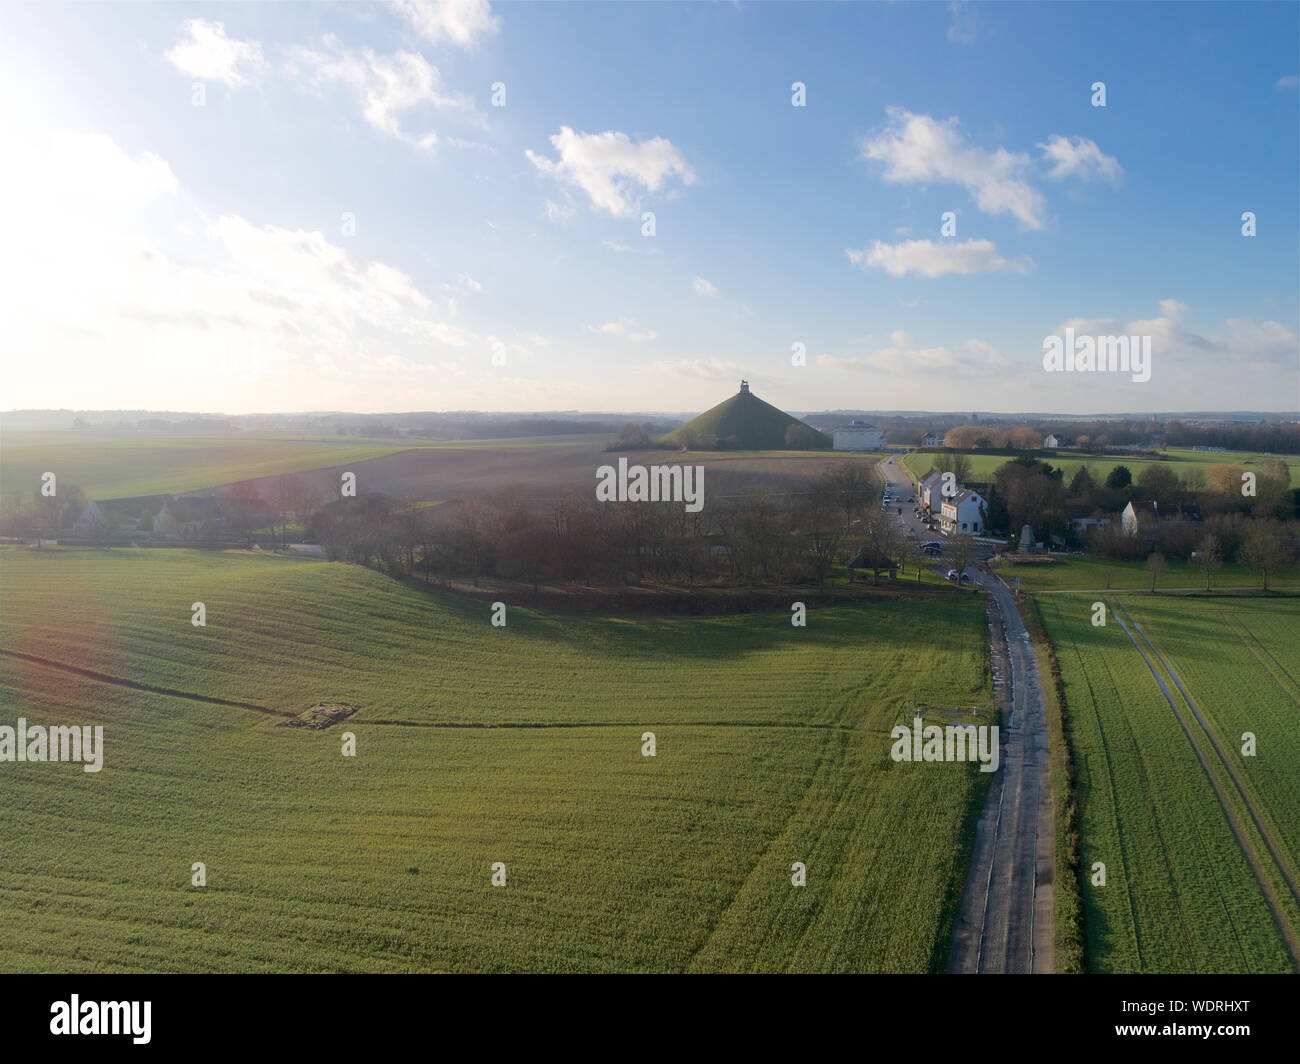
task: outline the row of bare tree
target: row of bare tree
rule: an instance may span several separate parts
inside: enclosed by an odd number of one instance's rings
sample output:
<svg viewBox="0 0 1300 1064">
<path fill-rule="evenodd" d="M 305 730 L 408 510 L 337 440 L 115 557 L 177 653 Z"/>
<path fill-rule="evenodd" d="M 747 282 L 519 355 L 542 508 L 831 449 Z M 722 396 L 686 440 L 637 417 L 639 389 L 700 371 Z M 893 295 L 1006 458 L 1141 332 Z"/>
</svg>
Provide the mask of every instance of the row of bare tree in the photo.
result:
<svg viewBox="0 0 1300 1064">
<path fill-rule="evenodd" d="M 812 481 L 806 491 L 712 498 L 700 513 L 688 513 L 680 503 L 603 502 L 575 494 L 539 503 L 510 492 L 435 505 L 404 503 L 382 493 L 337 500 L 318 509 L 307 522 L 307 533 L 325 548 L 327 556 L 449 584 L 455 579 L 505 578 L 538 586 L 544 583 L 609 584 L 654 582 L 692 588 L 721 581 L 753 588 L 758 584 L 786 585 L 815 582 L 821 589 L 834 568 L 865 546 L 877 573 L 903 546 L 892 523 L 878 510 L 881 487 L 869 465 L 847 462 Z"/>
</svg>

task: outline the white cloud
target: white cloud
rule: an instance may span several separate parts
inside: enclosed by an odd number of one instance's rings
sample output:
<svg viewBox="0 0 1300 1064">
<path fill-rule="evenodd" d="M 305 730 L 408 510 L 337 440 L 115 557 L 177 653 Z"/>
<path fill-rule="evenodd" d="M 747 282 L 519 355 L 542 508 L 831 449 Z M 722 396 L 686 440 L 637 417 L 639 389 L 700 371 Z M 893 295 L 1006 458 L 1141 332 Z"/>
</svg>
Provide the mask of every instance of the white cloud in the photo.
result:
<svg viewBox="0 0 1300 1064">
<path fill-rule="evenodd" d="M 260 43 L 253 41 L 242 41 L 228 38 L 223 23 L 201 19 L 188 19 L 182 25 L 182 37 L 165 55 L 172 64 L 186 74 L 204 80 L 220 82 L 235 89 L 249 84 L 266 68 Z"/>
<path fill-rule="evenodd" d="M 569 205 L 560 204 L 548 198 L 544 201 L 543 210 L 548 220 L 553 222 L 570 219 L 575 213 L 575 208 Z"/>
<path fill-rule="evenodd" d="M 652 192 L 659 191 L 674 174 L 686 185 L 694 184 L 696 177 L 681 153 L 669 140 L 659 137 L 635 143 L 624 133 L 611 131 L 595 134 L 578 133 L 565 125 L 549 141 L 559 154 L 558 162 L 529 149 L 524 153 L 539 171 L 586 192 L 593 208 L 605 211 L 617 217 L 633 217 L 641 206 L 639 188 Z"/>
<path fill-rule="evenodd" d="M 619 253 L 629 253 L 635 250 L 633 247 L 616 241 L 607 240 L 602 240 L 602 244 Z"/>
<path fill-rule="evenodd" d="M 1043 198 L 1022 176 L 1030 164 L 1030 156 L 1009 152 L 1002 148 L 990 151 L 970 145 L 958 128 L 958 120 L 954 117 L 942 122 L 926 115 L 917 115 L 903 108 L 887 108 L 890 124 L 883 132 L 862 142 L 859 157 L 883 163 L 885 180 L 897 183 L 946 182 L 965 186 L 980 210 L 992 215 L 1010 213 L 1027 229 L 1043 228 L 1045 208 Z"/>
<path fill-rule="evenodd" d="M 1300 87 L 1300 75 L 1293 74 L 1282 76 L 1275 84 L 1275 88 L 1280 90 Z"/>
<path fill-rule="evenodd" d="M 893 246 L 876 240 L 867 249 L 846 249 L 846 254 L 853 265 L 863 268 L 873 267 L 882 269 L 895 278 L 913 274 L 927 278 L 935 278 L 951 274 L 966 274 L 1004 271 L 1025 273 L 1034 267 L 1032 259 L 1009 260 L 1001 255 L 993 242 L 986 240 L 970 240 L 963 243 L 938 241 L 910 240 Z"/>
<path fill-rule="evenodd" d="M 711 358 L 700 360 L 683 359 L 655 361 L 652 368 L 658 373 L 707 380 L 724 380 L 746 376 L 738 363 Z"/>
<path fill-rule="evenodd" d="M 480 39 L 498 33 L 502 19 L 493 14 L 488 0 L 392 0 L 392 7 L 425 41 L 436 45 L 446 40 L 465 49 L 477 44 Z"/>
<path fill-rule="evenodd" d="M 1057 181 L 1071 176 L 1084 181 L 1103 180 L 1113 185 L 1118 185 L 1123 172 L 1115 157 L 1107 155 L 1090 139 L 1079 137 L 1070 138 L 1055 134 L 1045 143 L 1040 142 L 1037 146 L 1042 149 L 1044 158 L 1053 164 L 1048 176 Z"/>
<path fill-rule="evenodd" d="M 952 16 L 952 21 L 947 31 L 947 39 L 955 43 L 968 44 L 974 42 L 976 35 L 976 13 L 967 2 L 952 2 L 947 6 Z"/>
<path fill-rule="evenodd" d="M 638 331 L 639 325 L 635 318 L 620 318 L 619 319 L 598 325 L 587 326 L 588 331 L 611 336 L 618 336 L 626 338 L 629 342 L 645 342 L 652 341 L 657 338 L 657 333 L 653 330 L 644 330 Z"/>
<path fill-rule="evenodd" d="M 460 294 L 477 293 L 481 294 L 484 290 L 483 285 L 467 273 L 459 272 L 456 282 L 444 283 L 443 288 L 446 292 Z"/>
<path fill-rule="evenodd" d="M 817 365 L 830 369 L 845 369 L 863 372 L 879 372 L 899 376 L 924 375 L 946 378 L 1006 376 L 1012 371 L 1013 363 L 992 345 L 979 339 L 970 339 L 955 345 L 915 348 L 913 338 L 901 329 L 891 333 L 890 346 L 878 349 L 863 356 L 842 358 L 825 355 L 818 356 Z"/>
<path fill-rule="evenodd" d="M 436 132 L 412 133 L 403 128 L 401 113 L 420 108 L 468 111 L 473 107 L 464 94 L 444 92 L 439 71 L 417 53 L 400 51 L 391 56 L 379 55 L 369 49 L 357 51 L 344 47 L 334 35 L 326 35 L 318 49 L 296 46 L 289 50 L 288 74 L 306 79 L 319 91 L 321 84 L 333 82 L 346 86 L 359 98 L 365 120 L 376 130 L 424 150 L 433 150 L 439 139 Z"/>
<path fill-rule="evenodd" d="M 492 146 L 481 142 L 458 138 L 452 136 L 448 136 L 443 139 L 448 146 L 460 150 L 482 150 L 492 154 L 496 154 L 496 149 Z"/>
<path fill-rule="evenodd" d="M 708 297 L 716 297 L 719 293 L 717 288 L 709 281 L 701 276 L 697 275 L 693 280 L 692 284 L 693 290 L 697 295 Z"/>
<path fill-rule="evenodd" d="M 362 393 L 353 388 L 329 391 L 328 381 L 375 382 L 386 372 L 379 360 L 389 355 L 431 365 L 477 339 L 434 316 L 431 302 L 406 272 L 384 262 L 360 257 L 317 232 L 254 223 L 235 214 L 208 217 L 193 208 L 164 159 L 148 153 L 131 156 L 105 135 L 50 135 L 38 130 L 28 140 L 5 138 L 25 159 L 24 167 L 0 170 L 0 197 L 25 204 L 21 217 L 11 219 L 0 255 L 0 286 L 6 294 L 6 345 L 42 356 L 10 368 L 6 391 L 23 405 L 142 406 L 241 410 L 265 401 L 281 408 L 291 394 L 308 407 L 355 406 Z"/>
<path fill-rule="evenodd" d="M 1214 368 L 1226 371 L 1285 367 L 1293 369 L 1300 349 L 1300 336 L 1289 326 L 1279 322 L 1239 318 L 1227 318 L 1218 334 L 1203 334 L 1192 330 L 1187 324 L 1191 308 L 1175 299 L 1159 300 L 1160 313 L 1153 318 L 1128 321 L 1112 318 L 1070 318 L 1052 332 L 1061 337 L 1068 326 L 1076 335 L 1107 336 L 1123 335 L 1152 336 L 1152 357 L 1181 364 L 1185 372 L 1193 367 Z"/>
</svg>

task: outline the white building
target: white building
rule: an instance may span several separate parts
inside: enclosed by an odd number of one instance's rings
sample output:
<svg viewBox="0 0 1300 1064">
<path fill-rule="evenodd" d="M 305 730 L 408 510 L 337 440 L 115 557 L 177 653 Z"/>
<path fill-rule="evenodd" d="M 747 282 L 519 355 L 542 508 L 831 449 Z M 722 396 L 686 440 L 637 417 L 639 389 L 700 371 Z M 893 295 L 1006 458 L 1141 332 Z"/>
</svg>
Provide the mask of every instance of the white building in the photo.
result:
<svg viewBox="0 0 1300 1064">
<path fill-rule="evenodd" d="M 843 451 L 879 451 L 885 449 L 885 440 L 882 432 L 874 426 L 855 419 L 849 426 L 834 428 L 833 433 L 833 449 Z"/>
<path fill-rule="evenodd" d="M 944 437 L 931 432 L 927 432 L 922 439 L 921 446 L 926 448 L 939 447 L 943 445 Z"/>
<path fill-rule="evenodd" d="M 982 533 L 986 510 L 985 500 L 976 492 L 969 489 L 963 489 L 949 499 L 943 501 L 941 509 L 941 529 L 948 534 L 977 534 Z"/>
<path fill-rule="evenodd" d="M 1123 510 L 1121 516 L 1121 526 L 1126 535 L 1137 535 L 1143 524 L 1156 521 L 1159 517 L 1157 503 L 1153 501 L 1135 503 L 1130 501 Z"/>
<path fill-rule="evenodd" d="M 1079 533 L 1087 533 L 1093 529 L 1106 528 L 1112 523 L 1110 517 L 1093 515 L 1085 517 L 1075 517 L 1070 520 L 1070 530 Z"/>
<path fill-rule="evenodd" d="M 79 518 L 75 523 L 74 528 L 78 536 L 90 536 L 98 533 L 138 531 L 152 518 L 156 515 L 159 509 L 171 497 L 166 494 L 153 495 L 118 499 L 90 501 Z"/>
<path fill-rule="evenodd" d="M 1060 447 L 1060 441 L 1054 434 L 1049 434 L 1042 440 L 1042 447 L 1045 449 L 1056 449 Z"/>
<path fill-rule="evenodd" d="M 938 514 L 942 500 L 941 495 L 943 476 L 938 470 L 932 470 L 918 481 L 917 499 L 922 509 L 929 508 L 931 513 Z"/>
</svg>

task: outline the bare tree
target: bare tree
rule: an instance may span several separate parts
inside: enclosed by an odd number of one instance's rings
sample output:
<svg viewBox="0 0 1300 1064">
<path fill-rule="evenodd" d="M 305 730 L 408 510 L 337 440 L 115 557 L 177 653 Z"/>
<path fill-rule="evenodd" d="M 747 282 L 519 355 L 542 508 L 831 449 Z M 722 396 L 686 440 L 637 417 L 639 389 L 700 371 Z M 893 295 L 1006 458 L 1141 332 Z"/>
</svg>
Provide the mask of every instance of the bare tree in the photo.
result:
<svg viewBox="0 0 1300 1064">
<path fill-rule="evenodd" d="M 1147 557 L 1146 567 L 1147 571 L 1150 575 L 1151 582 L 1150 587 L 1151 592 L 1155 594 L 1157 581 L 1160 575 L 1164 572 L 1167 567 L 1167 561 L 1164 555 L 1158 552 L 1154 552 Z"/>
<path fill-rule="evenodd" d="M 933 461 L 934 467 L 941 472 L 952 472 L 958 485 L 963 484 L 970 479 L 972 471 L 972 464 L 969 456 L 963 453 L 951 452 L 937 454 Z"/>
<path fill-rule="evenodd" d="M 800 509 L 798 523 L 814 575 L 818 581 L 820 594 L 825 592 L 825 580 L 833 568 L 839 548 L 845 538 L 837 499 L 834 495 L 824 491 L 815 491 L 805 498 L 805 505 Z"/>
<path fill-rule="evenodd" d="M 903 548 L 903 540 L 894 523 L 884 514 L 868 521 L 864 527 L 864 545 L 870 556 L 870 565 L 873 583 L 877 582 L 880 570 L 888 565 Z"/>
<path fill-rule="evenodd" d="M 1257 525 L 1248 533 L 1241 551 L 1242 560 L 1260 570 L 1263 590 L 1267 592 L 1269 573 L 1281 567 L 1285 560 L 1285 554 L 1279 537 L 1273 527 L 1266 525 Z"/>
<path fill-rule="evenodd" d="M 735 500 L 728 506 L 718 511 L 718 526 L 727 544 L 734 572 L 743 578 L 749 592 L 753 591 L 755 574 L 766 566 L 771 538 L 774 508 L 766 496 L 752 496 Z"/>
<path fill-rule="evenodd" d="M 1222 564 L 1222 548 L 1218 539 L 1212 534 L 1208 534 L 1202 540 L 1198 548 L 1197 565 L 1206 576 L 1206 591 L 1210 590 L 1213 574 Z"/>
<path fill-rule="evenodd" d="M 853 516 L 862 514 L 881 493 L 879 482 L 867 464 L 862 462 L 847 462 L 838 466 L 820 478 L 820 489 L 838 497 L 840 506 L 845 516 L 845 536 L 851 535 Z"/>
<path fill-rule="evenodd" d="M 950 552 L 953 562 L 953 567 L 959 575 L 965 571 L 974 552 L 975 544 L 973 538 L 965 533 L 951 537 Z"/>
</svg>

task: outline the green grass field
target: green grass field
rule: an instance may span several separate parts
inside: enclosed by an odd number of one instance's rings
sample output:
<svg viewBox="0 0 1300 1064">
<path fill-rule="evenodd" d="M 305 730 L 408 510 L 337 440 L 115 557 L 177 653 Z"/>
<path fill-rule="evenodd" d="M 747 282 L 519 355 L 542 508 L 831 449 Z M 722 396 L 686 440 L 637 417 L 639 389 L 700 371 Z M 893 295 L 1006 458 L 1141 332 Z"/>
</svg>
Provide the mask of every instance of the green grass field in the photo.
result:
<svg viewBox="0 0 1300 1064">
<path fill-rule="evenodd" d="M 60 483 L 80 485 L 91 498 L 118 498 L 167 492 L 182 493 L 262 477 L 324 469 L 381 458 L 408 450 L 532 450 L 542 447 L 591 442 L 593 446 L 608 439 L 604 436 L 563 436 L 501 440 L 435 441 L 328 436 L 260 435 L 174 436 L 97 435 L 67 431 L 26 431 L 0 433 L 0 494 L 39 488 L 42 472 L 54 471 Z"/>
<path fill-rule="evenodd" d="M 1111 469 L 1117 465 L 1127 466 L 1136 480 L 1142 469 L 1149 465 L 1157 464 L 1166 466 L 1182 476 L 1191 468 L 1198 467 L 1204 470 L 1216 465 L 1238 465 L 1247 470 L 1261 466 L 1268 456 L 1247 452 L 1200 452 L 1189 449 L 1168 448 L 1164 460 L 1133 458 L 1122 456 L 1076 456 L 1065 450 L 1047 455 L 1042 458 L 1054 467 L 1063 469 L 1067 483 L 1081 466 L 1087 466 L 1096 481 L 1103 482 Z M 990 481 L 995 471 L 1013 458 L 1006 455 L 989 455 L 972 452 L 968 454 L 972 468 L 972 480 Z M 914 476 L 922 476 L 932 468 L 939 451 L 913 451 L 901 461 Z M 1281 455 L 1291 470 L 1293 483 L 1300 482 L 1300 456 Z"/>
<path fill-rule="evenodd" d="M 1048 557 L 1052 560 L 1026 561 L 1007 560 L 996 564 L 994 569 L 1012 588 L 1019 576 L 1022 590 L 1031 591 L 1112 590 L 1149 590 L 1152 579 L 1143 560 L 1111 560 L 1087 556 L 1061 555 Z M 1157 578 L 1156 590 L 1204 589 L 1206 585 L 1205 572 L 1187 562 L 1170 559 L 1167 569 Z M 1261 575 L 1257 569 L 1243 563 L 1226 563 L 1212 575 L 1212 588 L 1261 588 Z M 1269 573 L 1269 589 L 1300 586 L 1300 567 L 1292 566 Z"/>
<path fill-rule="evenodd" d="M 1111 613 L 1105 628 L 1092 626 L 1092 596 L 1051 595 L 1036 600 L 1060 661 L 1076 758 L 1087 967 L 1100 972 L 1241 972 L 1293 970 L 1284 940 L 1255 875 L 1193 747 L 1136 648 Z M 1296 800 L 1300 774 L 1293 747 L 1300 710 L 1291 662 L 1300 635 L 1300 609 L 1294 601 L 1249 598 L 1209 600 L 1116 596 L 1129 617 L 1137 620 L 1186 685 L 1230 755 L 1266 825 L 1283 844 L 1285 861 L 1297 857 Z M 1274 867 L 1264 869 L 1293 928 L 1299 914 Z M 1242 730 L 1256 731 L 1262 744 L 1256 760 L 1235 756 Z M 1230 793 L 1229 802 L 1257 853 L 1263 848 L 1239 798 Z M 1199 746 L 1213 762 L 1213 751 L 1181 704 Z M 1091 884 L 1094 862 L 1106 864 L 1106 886 Z"/>
<path fill-rule="evenodd" d="M 810 610 L 808 628 L 791 628 L 788 612 L 709 618 L 627 620 L 509 608 L 506 628 L 491 627 L 489 605 L 407 586 L 358 567 L 245 553 L 0 551 L 0 722 L 104 724 L 105 768 L 95 775 L 68 764 L 1 763 L 8 826 L 0 836 L 0 907 L 27 915 L 0 928 L 0 971 L 430 971 L 928 970 L 939 965 L 964 872 L 968 815 L 987 781 L 970 765 L 892 763 L 887 730 L 902 718 L 924 666 L 923 700 L 935 705 L 991 704 L 983 605 L 975 596 L 922 596 Z M 281 719 L 327 699 L 355 703 L 357 714 L 323 733 L 280 727 Z M 132 689 L 110 678 L 262 707 L 254 710 Z M 356 733 L 358 757 L 339 756 L 342 732 Z M 207 863 L 208 886 L 190 886 L 192 862 Z M 657 757 L 641 757 L 642 733 L 656 732 Z M 794 861 L 807 864 L 808 886 L 790 885 Z M 494 861 L 506 863 L 507 886 L 489 885 Z M 195 601 L 206 604 L 207 628 L 189 623 Z"/>
</svg>

